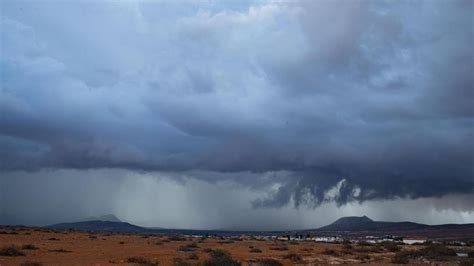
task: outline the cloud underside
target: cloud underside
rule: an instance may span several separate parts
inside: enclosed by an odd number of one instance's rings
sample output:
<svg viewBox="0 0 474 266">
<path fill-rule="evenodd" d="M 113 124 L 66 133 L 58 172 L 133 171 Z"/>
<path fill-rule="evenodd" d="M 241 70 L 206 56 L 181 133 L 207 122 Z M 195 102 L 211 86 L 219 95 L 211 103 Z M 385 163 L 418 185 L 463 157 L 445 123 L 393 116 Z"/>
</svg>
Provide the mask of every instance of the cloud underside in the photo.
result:
<svg viewBox="0 0 474 266">
<path fill-rule="evenodd" d="M 297 1 L 288 3 L 264 2 L 228 6 L 224 3 L 179 3 L 121 2 L 77 3 L 4 1 L 1 14 L 0 167 L 3 173 L 21 170 L 35 172 L 44 169 L 87 169 L 114 168 L 150 172 L 186 173 L 193 178 L 207 181 L 230 180 L 252 188 L 267 186 L 273 189 L 252 203 L 257 207 L 280 207 L 290 203 L 316 206 L 326 201 L 346 202 L 403 197 L 415 198 L 474 193 L 474 93 L 472 1 L 435 1 L 386 3 L 382 1 Z"/>
</svg>

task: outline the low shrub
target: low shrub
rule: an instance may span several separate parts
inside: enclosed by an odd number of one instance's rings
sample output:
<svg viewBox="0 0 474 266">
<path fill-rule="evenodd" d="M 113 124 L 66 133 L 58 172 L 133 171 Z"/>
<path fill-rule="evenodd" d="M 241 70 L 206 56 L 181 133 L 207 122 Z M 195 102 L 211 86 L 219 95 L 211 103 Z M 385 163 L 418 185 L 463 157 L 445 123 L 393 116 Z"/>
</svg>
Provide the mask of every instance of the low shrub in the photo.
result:
<svg viewBox="0 0 474 266">
<path fill-rule="evenodd" d="M 208 260 L 204 261 L 203 266 L 224 266 L 222 265 L 229 266 L 240 266 L 241 264 L 240 262 L 235 260 L 231 258 L 230 254 L 227 251 L 219 249 L 214 249 L 216 250 L 213 250 L 209 253 L 210 257 Z"/>
<path fill-rule="evenodd" d="M 41 262 L 33 261 L 25 261 L 21 263 L 20 266 L 42 266 L 43 264 Z"/>
<path fill-rule="evenodd" d="M 332 256 L 339 256 L 339 254 L 336 250 L 332 249 L 330 249 L 326 248 L 322 253 L 322 254 Z"/>
<path fill-rule="evenodd" d="M 405 256 L 402 254 L 397 253 L 391 260 L 392 263 L 397 264 L 408 264 L 409 262 L 409 260 L 407 256 Z"/>
<path fill-rule="evenodd" d="M 192 252 L 195 250 L 192 248 L 190 248 L 186 246 L 180 246 L 178 249 L 178 251 L 185 252 Z"/>
<path fill-rule="evenodd" d="M 193 253 L 189 255 L 188 258 L 188 259 L 193 260 L 198 260 L 199 258 L 199 256 L 195 253 Z"/>
<path fill-rule="evenodd" d="M 359 241 L 357 244 L 357 245 L 362 246 L 372 246 L 373 244 L 366 241 Z"/>
<path fill-rule="evenodd" d="M 443 261 L 450 257 L 454 257 L 457 256 L 456 252 L 452 249 L 440 244 L 434 244 L 432 243 L 419 250 L 401 250 L 396 253 L 393 260 L 402 262 L 407 261 L 408 264 L 409 259 L 413 259 L 417 258 L 422 257 L 432 260 Z"/>
<path fill-rule="evenodd" d="M 431 244 L 419 250 L 420 255 L 431 259 L 443 259 L 443 257 L 456 256 L 457 256 L 456 252 L 452 249 L 440 244 Z"/>
<path fill-rule="evenodd" d="M 385 249 L 390 252 L 396 252 L 400 251 L 401 248 L 398 246 L 396 242 L 390 241 L 385 241 L 381 243 L 381 246 Z"/>
<path fill-rule="evenodd" d="M 263 258 L 259 259 L 256 259 L 255 262 L 257 265 L 262 266 L 282 266 L 284 265 L 280 262 L 274 259 L 268 258 Z"/>
<path fill-rule="evenodd" d="M 193 243 L 195 242 L 188 244 L 187 243 L 186 247 L 191 248 L 198 248 L 200 247 L 196 244 L 198 243 Z"/>
<path fill-rule="evenodd" d="M 52 249 L 47 251 L 52 252 L 67 253 L 71 252 L 73 251 L 66 250 L 62 248 L 58 249 Z"/>
<path fill-rule="evenodd" d="M 24 254 L 18 247 L 14 245 L 9 245 L 11 246 L 6 246 L 0 249 L 0 256 L 25 256 L 25 252 Z"/>
<path fill-rule="evenodd" d="M 250 252 L 253 253 L 262 253 L 262 250 L 257 247 L 252 247 L 251 249 L 250 247 Z"/>
<path fill-rule="evenodd" d="M 469 258 L 474 258 L 474 250 L 471 250 L 467 253 Z"/>
<path fill-rule="evenodd" d="M 187 252 L 191 252 L 200 247 L 195 243 L 191 243 L 180 247 L 179 248 L 178 250 L 180 251 Z"/>
<path fill-rule="evenodd" d="M 298 255 L 294 253 L 290 253 L 288 254 L 283 257 L 284 259 L 288 259 L 294 262 L 298 262 L 302 261 L 302 260 L 301 256 Z"/>
<path fill-rule="evenodd" d="M 185 259 L 179 258 L 174 258 L 173 261 L 173 266 L 190 266 L 192 265 L 184 260 Z"/>
<path fill-rule="evenodd" d="M 270 247 L 271 250 L 284 251 L 288 250 L 288 246 L 284 244 L 283 245 L 279 244 L 277 245 L 273 245 L 275 246 Z"/>
<path fill-rule="evenodd" d="M 224 244 L 231 244 L 235 242 L 236 241 L 230 240 L 223 240 L 225 241 L 220 241 L 217 243 Z"/>
<path fill-rule="evenodd" d="M 461 260 L 459 264 L 459 266 L 470 266 L 474 265 L 474 259 L 470 258 L 466 258 L 462 260 Z"/>
<path fill-rule="evenodd" d="M 371 246 L 361 246 L 363 247 L 358 247 L 354 248 L 354 251 L 362 253 L 379 253 L 383 252 L 383 249 L 379 248 L 381 247 Z"/>
<path fill-rule="evenodd" d="M 367 254 L 363 254 L 365 255 L 360 255 L 356 256 L 356 259 L 364 261 L 369 260 L 370 260 L 370 256 Z"/>
<path fill-rule="evenodd" d="M 148 266 L 156 266 L 160 264 L 157 262 L 153 262 L 150 260 L 146 258 L 142 257 L 138 257 L 134 256 L 136 257 L 130 257 L 125 260 L 129 263 L 133 263 Z"/>
<path fill-rule="evenodd" d="M 32 244 L 25 244 L 20 247 L 24 250 L 35 250 L 39 249 L 39 248 Z"/>
<path fill-rule="evenodd" d="M 182 236 L 178 235 L 171 235 L 173 236 L 169 236 L 168 239 L 168 240 L 173 241 L 186 241 L 186 238 Z"/>
<path fill-rule="evenodd" d="M 344 243 L 344 241 L 342 245 L 343 249 L 349 250 L 353 248 L 353 247 L 350 242 L 348 243 Z"/>
</svg>

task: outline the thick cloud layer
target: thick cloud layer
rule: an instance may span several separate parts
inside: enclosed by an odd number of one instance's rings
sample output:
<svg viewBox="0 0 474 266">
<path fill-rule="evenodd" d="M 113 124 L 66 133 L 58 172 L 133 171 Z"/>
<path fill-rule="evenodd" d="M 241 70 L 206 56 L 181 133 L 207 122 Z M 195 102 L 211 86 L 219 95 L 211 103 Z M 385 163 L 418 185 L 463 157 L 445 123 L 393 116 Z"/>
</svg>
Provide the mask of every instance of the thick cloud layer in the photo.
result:
<svg viewBox="0 0 474 266">
<path fill-rule="evenodd" d="M 306 205 L 296 209 L 290 205 L 279 208 L 254 209 L 250 201 L 259 198 L 266 189 L 250 189 L 246 186 L 237 185 L 227 181 L 212 183 L 194 178 L 185 172 L 177 182 L 176 176 L 171 176 L 165 173 L 139 173 L 123 170 L 102 170 L 45 170 L 30 173 L 20 172 L 11 172 L 7 174 L 8 178 L 0 179 L 0 224 L 24 224 L 45 225 L 68 221 L 78 221 L 89 217 L 112 213 L 122 220 L 145 226 L 155 226 L 168 228 L 223 229 L 258 229 L 262 230 L 301 229 L 314 228 L 328 224 L 343 216 L 366 214 L 374 220 L 403 221 L 409 220 L 428 224 L 451 223 L 466 223 L 474 221 L 474 195 L 449 195 L 439 198 L 426 198 L 414 200 L 399 199 L 388 201 L 369 201 L 362 204 L 351 202 L 339 207 L 333 202 L 326 202 L 315 208 Z"/>
<path fill-rule="evenodd" d="M 42 169 L 85 169 L 114 168 L 175 173 L 190 172 L 189 176 L 207 181 L 231 180 L 253 189 L 264 186 L 273 188 L 253 201 L 253 207 L 283 206 L 289 203 L 317 205 L 327 201 L 346 202 L 379 199 L 434 197 L 459 193 L 474 194 L 474 134 L 473 42 L 472 1 L 315 1 L 230 3 L 131 2 L 1 1 L 0 167 L 5 178 L 10 171 L 24 170 L 36 172 Z"/>
</svg>

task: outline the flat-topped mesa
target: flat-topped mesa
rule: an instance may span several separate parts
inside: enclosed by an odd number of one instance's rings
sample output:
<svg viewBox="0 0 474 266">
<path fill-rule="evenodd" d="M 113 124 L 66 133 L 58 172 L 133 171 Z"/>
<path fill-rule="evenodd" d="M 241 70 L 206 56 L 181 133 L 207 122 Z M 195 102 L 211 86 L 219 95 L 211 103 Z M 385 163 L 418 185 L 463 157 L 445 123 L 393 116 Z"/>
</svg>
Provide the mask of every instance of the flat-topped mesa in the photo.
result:
<svg viewBox="0 0 474 266">
<path fill-rule="evenodd" d="M 372 228 L 373 224 L 377 222 L 374 221 L 366 216 L 351 216 L 347 217 L 343 217 L 337 220 L 331 224 L 320 228 L 320 230 L 335 231 L 342 231 L 363 230 L 371 228 Z"/>
</svg>

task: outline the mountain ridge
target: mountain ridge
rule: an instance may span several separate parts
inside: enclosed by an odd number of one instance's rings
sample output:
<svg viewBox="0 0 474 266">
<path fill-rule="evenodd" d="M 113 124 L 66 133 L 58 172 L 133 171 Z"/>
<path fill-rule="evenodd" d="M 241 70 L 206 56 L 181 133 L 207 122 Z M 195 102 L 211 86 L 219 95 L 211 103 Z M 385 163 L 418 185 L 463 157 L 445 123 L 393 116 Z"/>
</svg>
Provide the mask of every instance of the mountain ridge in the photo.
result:
<svg viewBox="0 0 474 266">
<path fill-rule="evenodd" d="M 104 214 L 106 215 L 96 216 L 92 216 L 78 221 L 78 222 L 93 221 L 103 221 L 118 222 L 122 222 L 121 220 L 117 218 L 114 214 Z"/>
<path fill-rule="evenodd" d="M 350 216 L 348 217 L 342 217 L 330 224 L 316 229 L 316 231 L 345 231 L 350 232 L 373 231 L 403 231 L 426 230 L 456 229 L 461 228 L 470 227 L 468 228 L 474 227 L 474 223 L 462 224 L 448 224 L 430 225 L 418 223 L 407 221 L 396 222 L 380 221 L 375 221 L 366 216 Z"/>
<path fill-rule="evenodd" d="M 316 229 L 300 230 L 204 230 L 182 229 L 172 229 L 143 227 L 125 222 L 105 221 L 97 220 L 63 223 L 54 224 L 45 227 L 56 229 L 73 229 L 85 231 L 99 231 L 122 232 L 149 233 L 157 232 L 180 233 L 186 232 L 195 233 L 200 232 L 204 234 L 209 234 L 215 232 L 223 233 L 226 232 L 266 232 L 270 233 L 299 232 L 353 232 L 407 232 L 412 231 L 435 232 L 446 230 L 454 230 L 458 231 L 466 229 L 474 233 L 474 223 L 462 224 L 451 224 L 429 225 L 406 221 L 400 222 L 375 221 L 366 216 L 350 216 L 348 217 L 342 217 L 330 224 Z"/>
</svg>

